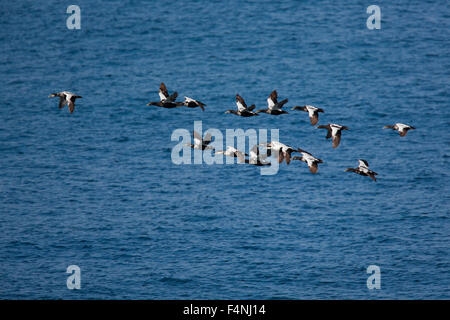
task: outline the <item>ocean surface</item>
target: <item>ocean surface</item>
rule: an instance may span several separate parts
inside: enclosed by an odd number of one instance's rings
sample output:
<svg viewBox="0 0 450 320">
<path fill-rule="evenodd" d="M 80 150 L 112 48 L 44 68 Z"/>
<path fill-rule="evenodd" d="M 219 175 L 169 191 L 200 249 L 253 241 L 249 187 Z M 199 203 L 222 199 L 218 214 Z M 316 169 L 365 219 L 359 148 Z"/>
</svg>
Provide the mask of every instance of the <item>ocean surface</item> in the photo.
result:
<svg viewBox="0 0 450 320">
<path fill-rule="evenodd" d="M 4 1 L 0 16 L 0 299 L 450 299 L 449 163 L 450 159 L 450 7 L 448 1 L 280 1 L 74 1 L 81 9 L 81 30 L 67 29 L 67 5 L 58 1 Z M 303 162 L 283 163 L 276 175 L 262 176 L 258 167 L 247 165 L 175 165 L 171 159 L 173 130 L 193 130 L 194 121 L 202 121 L 203 129 L 279 129 L 280 142 L 307 150 L 324 161 L 314 176 Z M 288 98 L 287 115 L 242 118 L 223 112 L 235 108 L 236 92 L 259 109 L 265 107 L 268 95 L 276 88 L 280 99 Z M 166 109 L 146 106 L 146 102 L 158 100 L 158 86 L 163 80 L 169 89 L 207 103 L 206 110 L 182 108 Z M 337 123 L 348 126 L 337 150 L 325 138 L 326 132 L 311 126 L 306 112 L 289 111 L 290 107 L 306 104 L 324 108 L 318 124 Z M 58 110 L 58 98 L 47 98 L 50 93 L 65 90 L 81 95 L 72 114 L 66 108 Z M 378 182 L 343 170 L 357 166 L 357 159 L 366 159 L 378 176 Z M 366 8 L 373 3 L 381 7 L 381 30 L 368 30 Z M 69 290 L 66 285 L 68 265 L 78 265 L 81 270 L 81 290 Z M 368 265 L 381 267 L 381 289 L 369 290 L 366 286 Z M 417 127 L 404 137 L 381 127 L 399 122 Z"/>
</svg>

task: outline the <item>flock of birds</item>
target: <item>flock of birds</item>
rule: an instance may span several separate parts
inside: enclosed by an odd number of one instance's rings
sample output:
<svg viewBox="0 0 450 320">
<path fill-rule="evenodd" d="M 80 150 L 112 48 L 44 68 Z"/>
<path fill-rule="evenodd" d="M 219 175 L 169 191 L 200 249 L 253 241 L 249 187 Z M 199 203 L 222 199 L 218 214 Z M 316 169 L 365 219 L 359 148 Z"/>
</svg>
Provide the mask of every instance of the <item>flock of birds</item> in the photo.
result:
<svg viewBox="0 0 450 320">
<path fill-rule="evenodd" d="M 315 157 L 310 153 L 302 149 L 289 146 L 278 141 L 272 141 L 268 143 L 263 143 L 253 146 L 249 155 L 230 146 L 227 146 L 226 150 L 215 151 L 213 147 L 209 145 L 212 140 L 211 135 L 207 133 L 204 138 L 198 133 L 194 131 L 194 144 L 186 144 L 193 149 L 206 150 L 211 149 L 217 154 L 222 154 L 226 156 L 238 158 L 239 163 L 246 163 L 258 166 L 262 166 L 271 165 L 264 160 L 274 153 L 280 164 L 284 161 L 289 164 L 291 160 L 298 160 L 306 163 L 313 174 L 317 173 L 318 169 L 318 164 L 324 161 Z M 257 116 L 261 113 L 276 115 L 286 114 L 289 113 L 281 108 L 288 102 L 288 98 L 278 102 L 277 90 L 273 90 L 267 99 L 267 109 L 263 109 L 254 111 L 256 105 L 247 106 L 244 99 L 238 94 L 236 94 L 236 102 L 237 110 L 228 110 L 224 113 L 245 117 Z M 178 93 L 174 92 L 170 95 L 164 83 L 161 83 L 159 90 L 160 101 L 150 102 L 146 105 L 167 108 L 173 108 L 182 107 L 195 108 L 199 107 L 204 111 L 206 105 L 200 101 L 187 97 L 183 101 L 177 102 Z M 318 129 L 327 129 L 326 139 L 332 138 L 332 147 L 337 148 L 340 143 L 342 131 L 350 129 L 348 127 L 333 123 L 328 123 L 330 124 L 317 126 Z M 76 99 L 83 97 L 67 91 L 49 94 L 49 97 L 59 97 L 59 110 L 67 104 L 71 114 L 74 111 Z M 369 169 L 369 165 L 366 160 L 358 159 L 358 168 L 349 168 L 344 171 L 349 172 L 353 172 L 363 176 L 367 176 L 376 182 L 376 177 L 377 173 Z M 311 125 L 314 126 L 319 122 L 319 113 L 324 113 L 323 109 L 310 105 L 296 106 L 290 109 L 308 112 Z M 400 123 L 396 123 L 393 125 L 387 125 L 383 127 L 398 131 L 400 136 L 404 137 L 409 130 L 416 129 L 412 126 Z M 264 147 L 266 151 L 265 154 L 261 154 L 259 148 Z M 298 153 L 301 155 L 292 157 L 292 153 Z"/>
</svg>

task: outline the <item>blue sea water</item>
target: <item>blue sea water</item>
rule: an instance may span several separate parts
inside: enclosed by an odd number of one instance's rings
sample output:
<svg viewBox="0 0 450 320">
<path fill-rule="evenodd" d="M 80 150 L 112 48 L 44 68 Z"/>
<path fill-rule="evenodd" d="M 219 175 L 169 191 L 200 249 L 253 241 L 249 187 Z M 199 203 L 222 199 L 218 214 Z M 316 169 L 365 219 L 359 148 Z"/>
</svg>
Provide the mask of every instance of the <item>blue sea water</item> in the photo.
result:
<svg viewBox="0 0 450 320">
<path fill-rule="evenodd" d="M 449 146 L 450 7 L 448 1 L 278 1 L 76 1 L 81 9 L 81 30 L 68 30 L 66 24 L 68 4 L 57 1 L 10 1 L 2 3 L 0 24 L 0 299 L 450 299 Z M 314 176 L 301 161 L 282 165 L 277 175 L 261 176 L 257 167 L 245 165 L 176 165 L 171 162 L 172 132 L 180 127 L 192 131 L 194 122 L 201 120 L 205 129 L 250 128 L 279 129 L 281 142 L 308 150 L 325 161 Z M 287 115 L 243 118 L 223 113 L 234 106 L 236 92 L 262 109 L 271 90 L 277 89 L 280 98 L 289 98 L 288 106 L 311 104 L 325 109 L 318 122 L 346 124 L 351 130 L 343 132 L 341 145 L 335 150 L 325 138 L 326 133 L 311 126 L 306 113 L 294 111 Z M 158 99 L 158 86 L 163 80 L 170 90 L 205 101 L 207 110 L 181 108 L 172 110 L 145 106 L 147 102 Z M 69 90 L 81 95 L 73 114 L 57 108 L 57 99 L 46 98 L 51 92 Z M 343 170 L 366 158 L 378 174 L 378 182 Z M 66 269 L 70 264 L 81 267 L 81 290 L 66 289 Z M 366 8 L 373 3 L 381 7 L 381 30 L 368 30 Z M 376 264 L 381 270 L 381 290 L 367 290 L 367 266 Z M 381 127 L 398 121 L 416 126 L 405 138 Z"/>
</svg>

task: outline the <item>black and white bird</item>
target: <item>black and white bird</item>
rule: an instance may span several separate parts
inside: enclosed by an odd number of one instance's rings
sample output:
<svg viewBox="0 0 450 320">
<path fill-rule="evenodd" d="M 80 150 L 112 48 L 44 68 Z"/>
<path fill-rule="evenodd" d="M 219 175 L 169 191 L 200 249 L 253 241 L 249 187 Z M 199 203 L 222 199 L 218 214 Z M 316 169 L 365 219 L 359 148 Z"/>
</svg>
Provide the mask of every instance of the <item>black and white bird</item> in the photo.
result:
<svg viewBox="0 0 450 320">
<path fill-rule="evenodd" d="M 290 146 L 284 144 L 277 141 L 272 141 L 269 143 L 263 143 L 259 145 L 261 146 L 265 146 L 267 150 L 267 156 L 271 156 L 272 152 L 274 151 L 278 153 L 278 163 L 282 163 L 285 158 L 287 164 L 289 165 L 291 158 L 291 154 L 294 152 L 298 152 L 298 150 Z"/>
<path fill-rule="evenodd" d="M 402 137 L 406 135 L 409 130 L 416 129 L 416 128 L 409 125 L 404 124 L 400 123 L 397 123 L 393 125 L 387 125 L 382 128 L 384 129 L 388 128 L 390 129 L 397 130 L 400 136 Z"/>
<path fill-rule="evenodd" d="M 75 100 L 78 98 L 82 98 L 82 97 L 68 91 L 63 91 L 61 92 L 53 93 L 48 96 L 51 97 L 59 97 L 59 106 L 58 104 L 59 109 L 63 108 L 67 103 L 70 113 L 73 113 L 75 106 Z"/>
<path fill-rule="evenodd" d="M 278 97 L 277 92 L 278 91 L 274 90 L 267 99 L 268 107 L 267 109 L 262 109 L 255 112 L 260 113 L 265 113 L 273 115 L 287 114 L 288 112 L 281 109 L 288 101 L 288 99 L 285 99 L 279 102 L 278 101 Z"/>
<path fill-rule="evenodd" d="M 185 145 L 190 147 L 194 149 L 203 150 L 214 150 L 213 146 L 208 145 L 212 142 L 212 137 L 210 133 L 207 133 L 204 138 L 198 133 L 194 130 L 193 132 L 194 140 L 194 144 L 189 144 L 191 143 L 185 144 Z"/>
<path fill-rule="evenodd" d="M 258 114 L 252 111 L 255 109 L 255 105 L 253 103 L 251 106 L 247 107 L 247 106 L 244 99 L 238 94 L 236 94 L 236 99 L 237 111 L 235 110 L 228 110 L 224 113 L 229 113 L 244 117 L 257 116 Z"/>
<path fill-rule="evenodd" d="M 344 130 L 348 130 L 348 127 L 339 125 L 337 124 L 328 124 L 326 125 L 320 125 L 316 128 L 325 129 L 327 129 L 327 134 L 326 139 L 332 138 L 332 146 L 333 148 L 337 148 L 339 146 L 341 138 L 341 131 Z"/>
<path fill-rule="evenodd" d="M 318 114 L 319 112 L 324 113 L 324 110 L 320 108 L 315 107 L 310 105 L 305 105 L 303 106 L 296 106 L 291 109 L 292 110 L 301 110 L 309 113 L 310 122 L 313 126 L 317 124 L 319 115 Z"/>
<path fill-rule="evenodd" d="M 324 162 L 320 159 L 316 158 L 310 153 L 304 150 L 298 148 L 298 152 L 303 156 L 295 156 L 291 159 L 294 160 L 298 160 L 307 163 L 311 173 L 315 174 L 318 170 L 318 164 Z"/>
<path fill-rule="evenodd" d="M 184 105 L 185 106 L 191 108 L 195 108 L 200 107 L 203 112 L 205 109 L 206 104 L 203 103 L 199 101 L 185 96 Z"/>
<path fill-rule="evenodd" d="M 227 146 L 226 150 L 218 151 L 214 152 L 217 154 L 222 154 L 226 156 L 239 158 L 238 159 L 239 163 L 244 163 L 246 159 L 245 160 L 245 156 L 248 156 L 248 154 L 242 152 L 233 147 L 229 146 Z"/>
<path fill-rule="evenodd" d="M 156 106 L 166 108 L 174 108 L 179 107 L 184 105 L 184 102 L 175 102 L 176 98 L 178 97 L 178 93 L 176 92 L 172 93 L 172 95 L 169 95 L 168 91 L 163 81 L 160 85 L 159 92 L 160 101 L 158 102 L 150 102 L 146 104 L 149 106 Z"/>
<path fill-rule="evenodd" d="M 344 171 L 349 172 L 353 172 L 363 176 L 369 176 L 372 180 L 376 181 L 376 177 L 374 176 L 378 175 L 377 173 L 369 169 L 369 165 L 367 161 L 362 159 L 360 159 L 358 160 L 359 164 L 358 168 L 349 168 Z"/>
<path fill-rule="evenodd" d="M 249 159 L 245 159 L 245 163 L 246 163 L 258 166 L 266 166 L 272 164 L 269 162 L 262 161 L 267 158 L 267 155 L 261 155 L 259 151 L 259 147 L 260 146 L 256 145 L 255 146 L 254 145 L 250 151 L 250 154 Z"/>
</svg>

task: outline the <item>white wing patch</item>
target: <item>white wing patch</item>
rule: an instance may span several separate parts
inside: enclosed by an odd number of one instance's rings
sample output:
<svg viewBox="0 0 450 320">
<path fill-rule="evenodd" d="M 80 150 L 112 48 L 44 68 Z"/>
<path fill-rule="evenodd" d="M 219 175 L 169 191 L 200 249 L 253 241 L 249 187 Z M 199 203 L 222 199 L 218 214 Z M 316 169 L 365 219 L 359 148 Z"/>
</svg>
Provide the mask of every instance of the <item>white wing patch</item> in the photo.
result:
<svg viewBox="0 0 450 320">
<path fill-rule="evenodd" d="M 161 101 L 163 101 L 167 99 L 168 97 L 165 96 L 162 91 L 159 91 L 160 102 Z"/>
<path fill-rule="evenodd" d="M 268 105 L 268 109 L 272 109 L 271 110 L 275 108 L 275 104 L 271 98 L 270 96 L 267 100 Z"/>
<path fill-rule="evenodd" d="M 236 104 L 238 108 L 238 111 L 244 111 L 246 109 L 242 104 L 240 101 L 236 101 Z"/>
<path fill-rule="evenodd" d="M 359 163 L 359 167 L 362 171 L 362 169 L 368 169 L 368 165 L 365 165 L 367 164 L 363 162 L 365 161 L 359 160 L 358 161 Z"/>
</svg>

